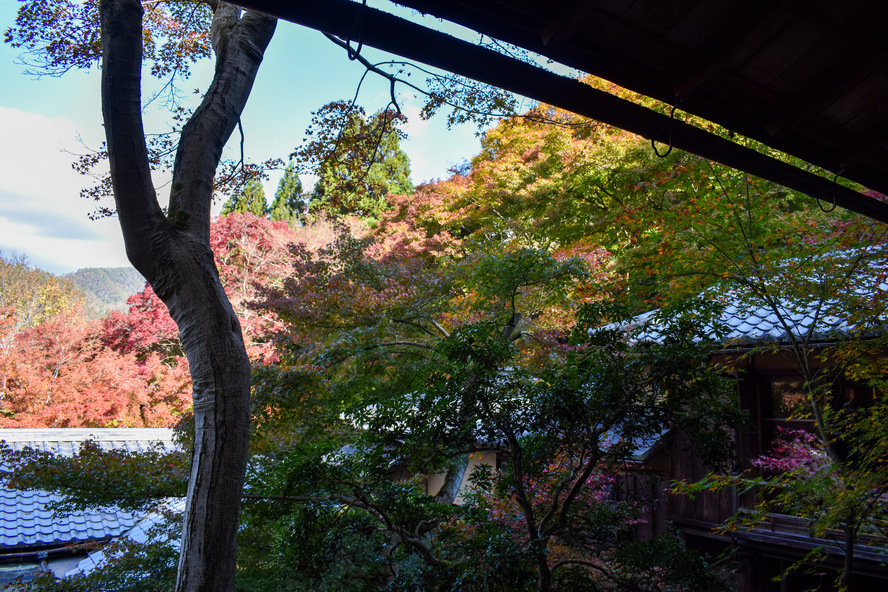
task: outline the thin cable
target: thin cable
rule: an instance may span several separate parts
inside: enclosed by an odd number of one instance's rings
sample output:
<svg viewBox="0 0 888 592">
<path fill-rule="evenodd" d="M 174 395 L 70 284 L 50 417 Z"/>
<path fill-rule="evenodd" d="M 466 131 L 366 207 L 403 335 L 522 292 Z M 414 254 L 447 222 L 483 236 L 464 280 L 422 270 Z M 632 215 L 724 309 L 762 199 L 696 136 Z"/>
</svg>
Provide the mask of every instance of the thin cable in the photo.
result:
<svg viewBox="0 0 888 592">
<path fill-rule="evenodd" d="M 659 152 L 656 146 L 656 137 L 660 135 L 660 134 L 651 138 L 651 146 L 656 156 L 660 158 L 664 158 L 670 154 L 673 149 L 672 127 L 675 119 L 674 117 L 677 107 L 676 103 L 671 110 L 669 120 L 664 126 L 660 133 L 668 129 L 669 133 L 668 140 L 668 149 L 663 153 Z"/>
<path fill-rule="evenodd" d="M 836 209 L 836 196 L 835 191 L 831 191 L 832 197 L 832 206 L 828 209 L 825 208 L 821 199 L 821 196 L 817 196 L 816 200 L 821 210 L 825 213 L 830 213 Z M 833 181 L 834 184 L 837 184 L 837 180 L 839 176 L 842 171 L 835 174 Z"/>
<path fill-rule="evenodd" d="M 363 0 L 362 5 L 356 11 L 354 20 L 352 24 L 349 36 L 346 40 L 346 46 L 348 57 L 351 61 L 356 60 L 360 55 L 363 46 L 362 37 L 362 26 L 364 11 L 365 6 L 366 8 L 366 0 Z M 352 50 L 350 35 L 356 28 L 357 32 L 357 40 L 358 44 L 357 49 Z"/>
</svg>

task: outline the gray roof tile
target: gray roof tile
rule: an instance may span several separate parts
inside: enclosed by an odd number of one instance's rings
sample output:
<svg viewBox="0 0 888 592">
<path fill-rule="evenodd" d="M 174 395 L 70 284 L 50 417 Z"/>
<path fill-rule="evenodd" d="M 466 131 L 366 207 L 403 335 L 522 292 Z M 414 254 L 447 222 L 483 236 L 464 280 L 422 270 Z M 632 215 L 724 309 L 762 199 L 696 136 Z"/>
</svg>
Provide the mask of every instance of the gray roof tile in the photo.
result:
<svg viewBox="0 0 888 592">
<path fill-rule="evenodd" d="M 179 539 L 166 539 L 163 534 L 152 531 L 153 526 L 165 523 L 166 519 L 162 512 L 154 512 L 146 516 L 130 529 L 123 536 L 138 543 L 167 541 L 172 546 L 178 548 L 179 544 Z M 111 559 L 104 548 L 90 553 L 88 557 L 79 562 L 78 566 L 64 574 L 68 577 L 78 574 L 88 574 Z M 184 498 L 169 499 L 165 504 L 167 510 L 180 515 L 184 512 L 186 503 Z"/>
<path fill-rule="evenodd" d="M 785 300 L 778 301 L 776 305 L 779 315 L 767 305 L 744 299 L 735 290 L 722 290 L 713 298 L 725 305 L 717 322 L 727 331 L 720 341 L 727 345 L 782 344 L 789 343 L 791 335 L 817 341 L 833 340 L 847 335 L 856 329 L 847 320 L 839 303 L 833 301 L 789 302 Z M 661 335 L 662 328 L 657 319 L 658 310 L 653 310 L 635 317 L 625 326 L 641 329 L 635 338 L 640 340 L 657 341 Z M 714 337 L 714 332 L 711 324 L 703 327 L 704 332 Z M 888 293 L 888 284 L 880 283 L 875 289 Z"/>
<path fill-rule="evenodd" d="M 67 515 L 59 515 L 48 509 L 49 504 L 60 499 L 55 493 L 38 490 L 13 490 L 0 486 L 0 552 L 29 547 L 70 544 L 116 537 L 130 530 L 144 517 L 144 513 L 127 512 L 111 508 L 73 512 Z M 100 429 L 0 429 L 0 441 L 4 441 L 14 450 L 20 451 L 27 447 L 72 456 L 84 440 L 93 439 L 104 449 L 122 449 L 130 451 L 145 451 L 158 442 L 168 449 L 174 448 L 171 429 L 161 428 L 133 429 L 124 428 Z"/>
</svg>

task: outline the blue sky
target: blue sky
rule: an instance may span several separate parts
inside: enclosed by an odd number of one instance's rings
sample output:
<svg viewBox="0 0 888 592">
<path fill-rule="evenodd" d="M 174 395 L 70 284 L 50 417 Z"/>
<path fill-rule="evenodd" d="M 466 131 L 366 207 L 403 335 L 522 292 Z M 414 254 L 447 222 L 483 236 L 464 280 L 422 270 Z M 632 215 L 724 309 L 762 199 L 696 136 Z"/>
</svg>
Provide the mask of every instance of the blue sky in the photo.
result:
<svg viewBox="0 0 888 592">
<path fill-rule="evenodd" d="M 74 155 L 99 146 L 103 138 L 100 110 L 99 70 L 72 72 L 61 78 L 34 78 L 23 73 L 16 51 L 2 43 L 0 54 L 0 250 L 6 257 L 13 252 L 26 254 L 33 265 L 59 274 L 85 267 L 128 265 L 116 219 L 88 220 L 94 204 L 79 197 L 80 190 L 92 182 L 71 170 Z M 318 32 L 282 21 L 268 50 L 243 117 L 246 157 L 254 161 L 287 156 L 301 141 L 312 111 L 333 100 L 352 98 L 364 69 Z M 409 119 L 406 130 L 410 138 L 402 146 L 411 158 L 413 182 L 445 177 L 449 167 L 475 155 L 480 147 L 474 126 L 464 126 L 447 131 L 442 116 L 426 122 L 417 118 L 418 104 L 407 89 L 402 89 L 401 104 Z M 357 101 L 370 113 L 388 103 L 388 82 L 369 77 Z M 206 88 L 213 69 L 208 61 L 186 82 L 185 89 Z M 0 28 L 4 31 L 14 22 L 17 0 L 0 0 Z M 163 113 L 156 111 L 147 115 L 148 126 L 163 126 Z M 388 59 L 386 55 L 365 47 L 362 54 L 373 60 Z M 279 175 L 274 175 L 265 186 L 268 197 L 274 193 Z M 235 135 L 228 153 L 233 157 L 240 138 Z M 379 8 L 389 9 L 389 3 L 377 1 Z"/>
</svg>

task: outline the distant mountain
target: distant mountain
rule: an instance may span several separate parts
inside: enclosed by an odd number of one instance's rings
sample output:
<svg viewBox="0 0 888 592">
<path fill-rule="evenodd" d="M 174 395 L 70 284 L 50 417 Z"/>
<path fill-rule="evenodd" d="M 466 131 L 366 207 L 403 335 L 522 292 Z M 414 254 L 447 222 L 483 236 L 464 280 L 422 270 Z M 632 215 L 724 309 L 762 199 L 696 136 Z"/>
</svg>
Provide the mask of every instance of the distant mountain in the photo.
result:
<svg viewBox="0 0 888 592">
<path fill-rule="evenodd" d="M 145 280 L 134 268 L 118 267 L 116 268 L 84 268 L 72 273 L 62 276 L 71 280 L 75 287 L 82 291 L 85 297 L 84 311 L 88 316 L 96 318 L 104 316 L 115 310 L 125 312 L 129 309 L 126 301 L 128 297 L 143 290 L 145 286 Z"/>
</svg>

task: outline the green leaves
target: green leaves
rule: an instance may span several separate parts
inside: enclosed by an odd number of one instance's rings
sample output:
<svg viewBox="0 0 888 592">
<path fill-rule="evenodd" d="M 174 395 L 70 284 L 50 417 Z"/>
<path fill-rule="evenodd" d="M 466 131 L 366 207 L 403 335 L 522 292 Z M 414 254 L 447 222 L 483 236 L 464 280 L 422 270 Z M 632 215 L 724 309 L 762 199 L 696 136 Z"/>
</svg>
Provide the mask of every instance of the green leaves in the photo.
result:
<svg viewBox="0 0 888 592">
<path fill-rule="evenodd" d="M 558 255 L 543 245 L 459 243 L 450 251 L 431 250 L 411 231 L 392 242 L 388 224 L 398 224 L 400 212 L 385 216 L 379 234 L 357 238 L 343 229 L 331 245 L 314 253 L 294 248 L 294 273 L 280 289 L 269 289 L 262 305 L 285 321 L 292 348 L 281 351 L 286 371 L 277 378 L 262 372 L 258 399 L 272 422 L 289 404 L 306 419 L 285 446 L 266 448 L 275 458 L 256 470 L 257 494 L 270 496 L 255 506 L 289 516 L 275 536 L 291 541 L 293 528 L 317 532 L 292 552 L 308 562 L 319 553 L 340 553 L 345 563 L 317 561 L 336 585 L 348 586 L 358 577 L 377 583 L 380 567 L 399 566 L 388 587 L 408 590 L 411 586 L 520 589 L 537 586 L 548 550 L 557 545 L 564 557 L 585 560 L 597 555 L 611 557 L 618 540 L 609 533 L 621 531 L 636 509 L 609 496 L 608 468 L 648 447 L 674 424 L 686 425 L 714 461 L 726 456 L 724 425 L 731 425 L 736 404 L 716 370 L 701 363 L 711 344 L 699 338 L 711 332 L 713 312 L 697 302 L 662 313 L 663 344 L 633 341 L 634 331 L 607 322 L 629 320 L 631 311 L 589 298 L 590 259 Z M 463 494 L 468 504 L 462 508 L 434 503 L 440 481 L 463 481 L 470 455 L 481 455 L 497 465 L 481 491 Z M 576 304 L 583 301 L 575 328 L 569 326 Z M 575 570 L 565 567 L 561 574 L 570 582 Z M 330 547 L 331 542 L 346 540 L 349 548 Z M 364 552 L 385 558 L 380 562 L 368 559 Z"/>
<path fill-rule="evenodd" d="M 588 270 L 583 261 L 576 258 L 556 259 L 545 249 L 519 247 L 502 251 L 480 249 L 469 257 L 468 267 L 471 271 L 465 282 L 466 287 L 474 289 L 480 304 L 499 308 L 528 315 L 539 315 L 546 306 L 557 306 L 568 301 L 570 289 L 580 281 L 588 277 Z"/>
<path fill-rule="evenodd" d="M 376 219 L 388 206 L 387 194 L 408 194 L 414 189 L 410 179 L 409 159 L 400 147 L 400 142 L 405 136 L 398 127 L 406 118 L 390 109 L 367 117 L 361 107 L 345 101 L 338 101 L 327 104 L 314 113 L 312 123 L 306 131 L 307 140 L 292 155 L 303 172 L 311 172 L 319 177 L 314 189 L 309 207 L 313 213 L 334 216 L 356 215 L 365 218 Z"/>
<path fill-rule="evenodd" d="M 71 458 L 27 448 L 17 453 L 4 444 L 0 448 L 0 456 L 10 469 L 2 475 L 7 487 L 19 489 L 40 489 L 57 492 L 65 497 L 54 509 L 61 511 L 107 506 L 117 506 L 126 510 L 144 510 L 154 508 L 159 502 L 171 497 L 184 497 L 186 489 L 191 455 L 181 451 L 168 451 L 159 446 L 152 450 L 136 452 L 121 450 L 106 450 L 96 442 L 88 440 L 82 443 L 77 454 Z"/>
<path fill-rule="evenodd" d="M 103 547 L 104 556 L 111 558 L 104 566 L 85 575 L 81 573 L 60 579 L 50 570 L 40 574 L 33 581 L 17 583 L 6 589 L 18 592 L 169 592 L 174 590 L 178 557 L 178 547 L 170 542 L 177 540 L 181 533 L 181 517 L 166 516 L 167 521 L 149 529 L 149 536 L 156 537 L 146 542 L 138 542 L 125 538 L 116 539 Z"/>
<path fill-rule="evenodd" d="M 243 189 L 230 196 L 229 200 L 224 204 L 220 214 L 224 216 L 232 213 L 251 214 L 257 217 L 264 217 L 269 210 L 263 187 L 259 179 L 255 178 L 251 178 L 247 182 Z"/>
<path fill-rule="evenodd" d="M 287 166 L 276 190 L 273 202 L 269 208 L 269 218 L 273 221 L 283 221 L 292 223 L 303 219 L 307 208 L 307 197 L 303 195 L 303 187 L 296 170 L 295 163 L 290 162 Z"/>
</svg>

